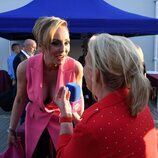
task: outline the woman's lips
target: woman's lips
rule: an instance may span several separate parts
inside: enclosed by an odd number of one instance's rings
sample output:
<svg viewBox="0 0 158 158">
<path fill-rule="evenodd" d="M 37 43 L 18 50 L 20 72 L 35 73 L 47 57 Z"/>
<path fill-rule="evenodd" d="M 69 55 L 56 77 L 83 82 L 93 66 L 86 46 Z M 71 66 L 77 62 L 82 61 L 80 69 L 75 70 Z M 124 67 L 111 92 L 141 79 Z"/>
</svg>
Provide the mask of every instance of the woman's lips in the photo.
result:
<svg viewBox="0 0 158 158">
<path fill-rule="evenodd" d="M 65 56 L 63 55 L 60 55 L 56 56 L 56 59 L 61 61 L 62 60 L 63 60 Z"/>
</svg>

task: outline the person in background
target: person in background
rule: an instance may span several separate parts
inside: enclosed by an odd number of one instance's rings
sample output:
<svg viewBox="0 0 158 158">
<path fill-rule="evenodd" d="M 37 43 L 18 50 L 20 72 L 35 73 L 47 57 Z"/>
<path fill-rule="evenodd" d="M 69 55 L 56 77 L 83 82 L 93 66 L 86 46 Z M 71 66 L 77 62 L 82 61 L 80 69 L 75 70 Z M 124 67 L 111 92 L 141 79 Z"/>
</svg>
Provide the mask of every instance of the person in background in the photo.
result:
<svg viewBox="0 0 158 158">
<path fill-rule="evenodd" d="M 15 76 L 13 66 L 13 61 L 16 55 L 20 53 L 21 49 L 21 47 L 19 43 L 14 43 L 11 45 L 11 49 L 12 51 L 7 60 L 8 69 L 8 73 L 10 77 L 10 78 L 12 81 L 12 85 L 15 85 Z"/>
<path fill-rule="evenodd" d="M 78 123 L 73 130 L 72 117 L 72 110 L 69 102 L 70 94 L 69 90 L 65 87 L 61 87 L 55 101 L 61 111 L 60 120 L 60 134 L 57 152 L 57 158 L 99 158 L 103 158 L 107 157 L 116 158 L 128 157 L 133 158 L 158 158 L 158 150 L 157 133 L 153 119 L 148 106 L 147 105 L 149 100 L 150 88 L 149 80 L 144 75 L 142 69 L 142 65 L 140 57 L 138 56 L 135 44 L 127 38 L 108 34 L 99 34 L 91 37 L 88 46 L 88 52 L 85 59 L 84 76 L 89 90 L 96 96 L 97 102 L 87 109 L 84 112 L 79 123 Z"/>
<path fill-rule="evenodd" d="M 11 49 L 12 51 L 7 60 L 8 70 L 8 74 L 6 75 L 8 75 L 10 80 L 7 87 L 10 87 L 8 88 L 7 89 L 0 92 L 0 106 L 4 111 L 8 111 L 7 112 L 12 110 L 12 108 L 15 96 L 16 83 L 15 79 L 15 75 L 13 67 L 13 61 L 16 55 L 20 53 L 21 48 L 19 43 L 14 43 L 11 45 Z M 4 87 L 5 85 L 3 84 L 8 82 L 6 77 L 5 82 L 2 79 L 1 85 L 2 83 Z M 3 79 L 4 79 L 4 77 L 0 78 Z M 11 85 L 10 83 L 11 81 Z"/>
<path fill-rule="evenodd" d="M 16 84 L 15 82 L 15 87 L 13 91 L 13 95 L 15 99 L 15 97 L 17 92 L 17 68 L 20 63 L 25 60 L 33 56 L 35 52 L 37 45 L 35 40 L 31 39 L 26 39 L 23 44 L 23 48 L 20 52 L 20 53 L 16 55 L 13 61 L 13 65 L 15 76 Z M 20 124 L 22 124 L 25 120 L 25 115 L 26 113 L 24 109 L 21 117 Z M 25 106 L 28 102 L 28 97 L 25 102 Z"/>
<path fill-rule="evenodd" d="M 13 61 L 13 66 L 15 75 L 15 79 L 17 80 L 16 73 L 18 65 L 23 61 L 33 56 L 35 52 L 37 45 L 35 41 L 36 40 L 31 39 L 27 39 L 24 41 L 23 48 L 19 54 L 17 55 L 16 56 Z"/>
<path fill-rule="evenodd" d="M 84 100 L 85 106 L 84 104 L 85 109 L 86 109 L 91 106 L 91 105 L 95 103 L 95 100 L 92 94 L 88 89 L 86 86 L 86 82 L 84 76 L 83 77 L 82 88 Z M 78 61 L 82 64 L 83 68 L 85 65 L 85 57 L 87 54 L 88 40 L 90 39 L 86 38 L 84 40 L 83 38 L 83 43 L 81 47 L 82 49 L 83 54 L 79 57 Z"/>
<path fill-rule="evenodd" d="M 139 45 L 136 45 L 136 48 L 138 49 L 136 49 L 139 56 L 141 60 L 141 62 L 143 66 L 143 70 L 142 70 L 144 75 L 147 77 L 146 65 L 144 61 L 144 55 L 142 49 Z M 156 99 L 157 93 L 156 95 L 157 91 L 157 88 L 155 87 L 151 87 L 150 96 L 150 100 L 152 100 Z"/>
<path fill-rule="evenodd" d="M 137 50 L 136 48 L 138 54 L 140 57 L 141 61 L 143 65 L 143 72 L 146 77 L 146 66 L 144 60 L 144 55 L 142 49 L 139 45 L 136 45 Z"/>
<path fill-rule="evenodd" d="M 87 48 L 88 50 L 87 46 L 88 48 L 88 43 L 89 39 L 88 38 L 84 38 L 86 39 L 83 39 L 83 42 L 81 46 L 82 50 L 82 54 L 83 53 L 79 58 L 78 61 L 82 64 L 83 68 L 85 65 L 85 57 L 87 54 Z"/>
<path fill-rule="evenodd" d="M 12 58 L 11 58 L 9 63 L 10 67 L 12 65 L 13 69 L 12 73 L 14 74 L 13 86 L 9 90 L 5 92 L 0 94 L 0 102 L 1 106 L 4 111 L 11 111 L 12 109 L 13 103 L 16 95 L 17 89 L 17 80 L 16 73 L 18 65 L 23 61 L 27 59 L 33 55 L 36 49 L 36 42 L 34 40 L 30 39 L 26 39 L 24 42 L 22 51 L 19 44 L 18 46 L 16 43 L 12 45 L 12 49 L 14 47 L 16 51 L 16 52 L 20 50 L 20 54 L 19 52 L 15 57 L 14 55 L 14 59 Z M 22 124 L 24 122 L 25 116 L 25 109 L 21 118 L 20 124 Z M 28 101 L 29 100 L 26 100 L 26 105 Z M 12 63 L 11 62 L 12 59 Z"/>
<path fill-rule="evenodd" d="M 13 145 L 17 145 L 17 138 L 15 134 L 19 119 L 23 110 L 25 106 L 24 102 L 28 95 L 29 101 L 26 107 L 25 132 L 25 147 L 26 158 L 43 158 L 48 157 L 50 158 L 55 157 L 55 152 L 57 145 L 60 125 L 59 122 L 60 109 L 54 104 L 54 98 L 59 88 L 70 82 L 74 82 L 79 84 L 80 86 L 82 85 L 83 69 L 82 65 L 74 59 L 68 56 L 70 49 L 70 38 L 67 23 L 66 21 L 57 17 L 40 17 L 36 22 L 33 29 L 33 33 L 41 52 L 32 57 L 27 60 L 23 61 L 18 67 L 17 72 L 17 81 L 18 85 L 17 90 L 17 94 L 14 103 L 10 121 L 8 139 L 8 144 L 12 143 Z M 82 94 L 81 95 L 80 109 L 74 114 L 75 119 L 79 119 L 83 112 L 84 108 L 84 102 Z"/>
<path fill-rule="evenodd" d="M 138 55 L 140 56 L 141 61 L 143 65 L 143 72 L 146 77 L 148 77 L 146 69 L 146 65 L 144 61 L 144 55 L 142 49 L 139 45 L 136 45 Z M 150 98 L 151 102 L 153 99 L 153 102 L 156 98 L 157 94 L 157 87 L 151 87 Z M 151 103 L 150 109 L 151 107 L 151 111 L 155 110 L 154 109 Z"/>
</svg>

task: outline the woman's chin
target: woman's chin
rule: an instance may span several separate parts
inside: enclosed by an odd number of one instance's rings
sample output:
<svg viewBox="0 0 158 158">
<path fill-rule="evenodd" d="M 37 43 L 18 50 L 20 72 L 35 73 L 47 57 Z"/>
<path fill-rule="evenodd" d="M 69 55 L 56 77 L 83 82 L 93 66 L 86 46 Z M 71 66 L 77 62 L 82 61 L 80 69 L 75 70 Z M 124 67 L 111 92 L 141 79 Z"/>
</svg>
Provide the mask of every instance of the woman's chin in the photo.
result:
<svg viewBox="0 0 158 158">
<path fill-rule="evenodd" d="M 58 61 L 60 60 L 58 60 L 57 64 L 60 65 L 64 64 L 65 62 L 64 58 L 63 60 Z"/>
</svg>

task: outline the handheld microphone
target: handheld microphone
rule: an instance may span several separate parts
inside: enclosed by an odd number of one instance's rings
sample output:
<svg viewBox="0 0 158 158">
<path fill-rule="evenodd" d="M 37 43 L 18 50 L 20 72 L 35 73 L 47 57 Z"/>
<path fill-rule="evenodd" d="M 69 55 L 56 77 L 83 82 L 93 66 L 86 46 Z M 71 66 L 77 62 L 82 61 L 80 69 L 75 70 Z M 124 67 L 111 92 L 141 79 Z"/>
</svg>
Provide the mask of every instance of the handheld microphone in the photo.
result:
<svg viewBox="0 0 158 158">
<path fill-rule="evenodd" d="M 75 112 L 80 110 L 81 108 L 81 89 L 80 85 L 74 82 L 69 82 L 71 83 L 68 83 L 64 86 L 68 87 L 69 91 L 71 92 L 70 99 L 70 103 L 72 107 L 72 111 Z"/>
</svg>

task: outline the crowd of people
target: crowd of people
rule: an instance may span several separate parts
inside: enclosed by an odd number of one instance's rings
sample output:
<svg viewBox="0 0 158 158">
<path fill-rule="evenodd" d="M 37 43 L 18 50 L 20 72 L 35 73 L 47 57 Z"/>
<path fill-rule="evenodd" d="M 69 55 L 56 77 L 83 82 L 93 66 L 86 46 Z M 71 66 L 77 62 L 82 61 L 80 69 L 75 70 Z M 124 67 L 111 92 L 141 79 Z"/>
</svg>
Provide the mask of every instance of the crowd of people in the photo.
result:
<svg viewBox="0 0 158 158">
<path fill-rule="evenodd" d="M 8 131 L 8 146 L 13 146 L 18 147 L 19 139 L 18 131 L 20 118 L 22 119 L 21 123 L 24 127 L 24 143 L 23 147 L 26 154 L 22 157 L 31 158 L 98 158 L 124 158 L 158 158 L 158 144 L 157 131 L 148 105 L 151 90 L 150 83 L 145 74 L 143 53 L 140 47 L 135 44 L 128 38 L 104 33 L 94 35 L 85 42 L 83 55 L 78 61 L 69 56 L 70 46 L 70 36 L 67 21 L 58 17 L 41 17 L 36 20 L 33 30 L 34 40 L 30 39 L 26 39 L 22 51 L 16 42 L 12 47 L 13 54 L 9 57 L 8 62 L 11 66 L 9 74 L 16 88 L 14 101 Z M 82 89 L 79 102 L 79 108 L 73 111 L 70 100 L 71 92 L 65 85 L 71 82 L 78 84 Z M 37 55 L 33 55 L 38 47 Z"/>
</svg>

